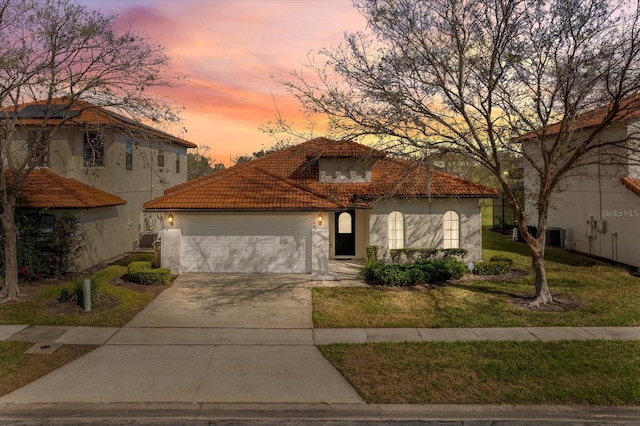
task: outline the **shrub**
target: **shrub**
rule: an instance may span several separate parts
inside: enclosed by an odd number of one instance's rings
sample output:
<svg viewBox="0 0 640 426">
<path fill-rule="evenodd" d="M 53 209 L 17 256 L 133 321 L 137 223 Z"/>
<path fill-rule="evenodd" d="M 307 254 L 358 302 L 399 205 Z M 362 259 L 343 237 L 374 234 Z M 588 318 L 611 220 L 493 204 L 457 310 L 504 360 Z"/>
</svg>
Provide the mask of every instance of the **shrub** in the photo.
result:
<svg viewBox="0 0 640 426">
<path fill-rule="evenodd" d="M 367 263 L 361 268 L 360 275 L 365 281 L 369 283 L 377 283 L 379 274 L 380 274 L 380 269 L 384 267 L 383 265 L 375 263 Z"/>
<path fill-rule="evenodd" d="M 152 269 L 152 265 L 150 261 L 134 261 L 129 263 L 128 268 L 128 273 L 130 274 L 148 270 Z"/>
<path fill-rule="evenodd" d="M 135 262 L 131 262 L 128 267 L 128 280 L 132 282 L 148 285 L 164 285 L 168 283 L 171 276 L 171 270 L 163 268 L 153 269 L 151 267 L 151 262 L 145 261 L 137 261 Z"/>
<path fill-rule="evenodd" d="M 409 264 L 395 264 L 387 265 L 378 263 L 374 264 L 370 263 L 362 267 L 361 271 L 361 275 L 366 282 L 373 285 L 398 286 L 409 286 L 428 283 L 441 283 L 448 280 L 462 277 L 467 271 L 466 267 L 463 263 L 449 257 L 433 260 L 420 259 L 413 263 Z"/>
<path fill-rule="evenodd" d="M 440 250 L 439 249 L 431 248 L 424 248 L 420 249 L 417 249 L 420 257 L 423 259 L 432 259 L 437 257 L 440 252 Z"/>
<path fill-rule="evenodd" d="M 53 233 L 45 249 L 47 260 L 51 265 L 51 268 L 54 275 L 58 276 L 67 272 L 72 268 L 73 262 L 81 253 L 85 249 L 85 245 L 84 241 L 85 237 L 76 214 L 65 212 L 56 219 Z"/>
<path fill-rule="evenodd" d="M 378 260 L 378 255 L 379 247 L 377 246 L 369 245 L 371 246 L 367 246 L 366 250 L 367 254 L 367 262 L 377 262 Z"/>
<path fill-rule="evenodd" d="M 428 283 L 442 283 L 452 279 L 458 279 L 465 275 L 467 268 L 463 263 L 451 257 L 444 257 L 444 258 L 426 261 L 424 260 L 416 262 L 428 278 Z"/>
<path fill-rule="evenodd" d="M 423 248 L 405 248 L 403 249 L 393 249 L 387 250 L 380 256 L 378 251 L 376 251 L 376 261 L 386 263 L 384 262 L 389 262 L 393 264 L 412 264 L 415 260 L 424 259 L 430 260 L 442 258 L 451 258 L 462 261 L 468 252 L 466 249 L 445 249 Z"/>
<path fill-rule="evenodd" d="M 514 261 L 510 258 L 505 256 L 492 256 L 489 261 L 492 262 L 502 262 L 507 263 L 511 266 L 513 266 Z"/>
<path fill-rule="evenodd" d="M 411 276 L 406 269 L 398 265 L 388 265 L 380 270 L 379 276 L 380 284 L 388 286 L 395 286 L 399 287 L 411 285 Z"/>
<path fill-rule="evenodd" d="M 442 249 L 443 257 L 448 257 L 453 258 L 459 261 L 462 261 L 467 254 L 469 252 L 465 249 L 460 248 L 456 248 L 454 249 Z"/>
<path fill-rule="evenodd" d="M 16 225 L 18 234 L 17 245 L 17 260 L 19 268 L 19 279 L 32 280 L 50 276 L 59 276 L 70 271 L 74 259 L 84 250 L 84 237 L 76 215 L 66 212 L 56 217 L 52 233 L 43 233 L 40 227 L 40 222 L 43 212 L 28 215 L 19 211 L 16 214 Z M 0 231 L 0 259 L 4 259 L 4 235 Z M 0 261 L 0 274 L 4 274 L 4 261 Z"/>
<path fill-rule="evenodd" d="M 511 269 L 511 265 L 509 262 L 503 261 L 490 260 L 489 262 L 481 262 L 476 264 L 473 273 L 477 275 L 499 275 L 507 273 Z"/>
<path fill-rule="evenodd" d="M 400 263 L 403 255 L 403 249 L 392 249 L 388 251 L 391 259 L 391 263 L 395 264 Z"/>
</svg>

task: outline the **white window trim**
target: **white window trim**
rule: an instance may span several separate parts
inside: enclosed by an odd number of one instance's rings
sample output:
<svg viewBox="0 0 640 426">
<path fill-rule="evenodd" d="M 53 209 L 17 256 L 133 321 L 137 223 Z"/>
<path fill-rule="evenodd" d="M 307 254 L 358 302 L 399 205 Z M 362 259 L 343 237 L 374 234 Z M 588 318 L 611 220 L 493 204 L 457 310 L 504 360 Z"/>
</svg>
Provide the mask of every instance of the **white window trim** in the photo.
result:
<svg viewBox="0 0 640 426">
<path fill-rule="evenodd" d="M 449 210 L 443 214 L 443 249 L 455 249 L 460 248 L 460 216 L 457 212 L 453 210 Z M 455 231 L 457 234 L 457 238 L 454 238 L 452 234 Z M 454 222 L 456 224 L 455 228 L 451 226 Z"/>
<path fill-rule="evenodd" d="M 387 219 L 388 224 L 387 228 L 388 248 L 391 249 L 403 249 L 405 244 L 404 237 L 404 216 L 401 212 L 397 211 L 393 211 L 388 214 Z"/>
</svg>

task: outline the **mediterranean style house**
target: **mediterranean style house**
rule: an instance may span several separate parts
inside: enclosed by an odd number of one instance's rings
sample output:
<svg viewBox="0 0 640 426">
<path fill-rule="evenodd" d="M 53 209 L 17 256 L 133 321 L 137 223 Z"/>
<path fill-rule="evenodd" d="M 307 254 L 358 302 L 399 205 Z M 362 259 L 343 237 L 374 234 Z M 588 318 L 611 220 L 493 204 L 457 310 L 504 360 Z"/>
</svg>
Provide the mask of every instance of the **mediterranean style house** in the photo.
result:
<svg viewBox="0 0 640 426">
<path fill-rule="evenodd" d="M 134 249 L 142 243 L 150 246 L 161 226 L 157 214 L 143 213 L 143 206 L 145 202 L 161 195 L 166 188 L 187 182 L 187 149 L 196 148 L 195 144 L 134 121 L 101 107 L 79 99 L 68 107 L 68 99 L 60 98 L 53 102 L 54 111 L 47 112 L 42 102 L 25 104 L 17 112 L 17 116 L 8 116 L 6 121 L 13 120 L 19 125 L 14 137 L 18 147 L 22 143 L 31 144 L 38 136 L 34 133 L 49 131 L 43 123 L 45 116 L 49 126 L 60 125 L 52 135 L 43 161 L 35 167 L 19 195 L 19 208 L 40 212 L 42 227 L 52 228 L 56 216 L 69 209 L 77 214 L 85 236 L 85 246 L 75 268 L 81 270 Z M 61 125 L 63 117 L 67 120 Z"/>
<path fill-rule="evenodd" d="M 637 247 L 640 236 L 640 164 L 637 160 L 638 156 L 640 112 L 636 105 L 640 98 L 634 97 L 627 100 L 613 124 L 603 131 L 599 137 L 600 141 L 620 141 L 615 148 L 605 148 L 595 154 L 601 158 L 574 171 L 563 181 L 558 191 L 552 196 L 548 218 L 548 228 L 557 235 L 548 245 L 561 247 L 640 268 L 640 252 Z M 539 186 L 532 164 L 525 162 L 524 173 L 525 197 L 525 212 L 528 223 L 535 225 L 539 216 L 532 200 Z M 596 125 L 608 110 L 609 105 L 584 113 L 577 122 L 571 140 L 579 141 Z M 523 149 L 527 154 L 536 156 L 536 143 L 526 141 L 525 136 Z M 557 133 L 558 124 L 550 126 L 546 133 L 552 139 Z"/>
<path fill-rule="evenodd" d="M 386 157 L 384 152 L 347 140 L 338 141 L 319 138 L 166 190 L 162 196 L 144 204 L 146 213 L 163 214 L 165 220 L 161 238 L 161 264 L 176 274 L 183 272 L 298 273 L 327 274 L 329 259 L 364 259 L 369 244 L 386 249 L 419 248 L 463 248 L 469 251 L 467 260 L 482 260 L 482 239 L 479 199 L 496 196 L 496 190 L 440 172 L 428 172 L 424 166 L 409 161 Z"/>
</svg>

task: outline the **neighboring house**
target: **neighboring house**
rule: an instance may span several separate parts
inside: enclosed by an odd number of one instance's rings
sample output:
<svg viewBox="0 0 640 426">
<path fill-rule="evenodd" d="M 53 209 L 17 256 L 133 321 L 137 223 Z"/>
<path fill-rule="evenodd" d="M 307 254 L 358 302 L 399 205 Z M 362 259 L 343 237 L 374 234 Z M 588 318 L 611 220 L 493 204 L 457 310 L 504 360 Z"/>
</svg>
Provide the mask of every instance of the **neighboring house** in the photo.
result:
<svg viewBox="0 0 640 426">
<path fill-rule="evenodd" d="M 177 274 L 182 272 L 309 273 L 323 274 L 327 272 L 329 259 L 365 258 L 368 244 L 387 249 L 414 248 L 463 248 L 468 250 L 468 260 L 480 260 L 482 255 L 480 199 L 497 195 L 493 189 L 440 172 L 428 173 L 423 166 L 408 161 L 385 157 L 385 153 L 357 143 L 318 138 L 313 140 L 166 190 L 164 196 L 145 203 L 145 211 L 163 213 L 165 220 L 161 251 L 162 265 Z"/>
<path fill-rule="evenodd" d="M 39 225 L 39 232 L 44 235 L 53 234 L 57 218 L 66 212 L 71 212 L 76 216 L 85 240 L 83 246 L 89 242 L 94 245 L 108 245 L 103 229 L 116 229 L 118 225 L 117 209 L 127 203 L 124 199 L 73 179 L 60 176 L 45 168 L 39 168 L 32 171 L 18 193 L 18 207 L 22 213 Z M 83 263 L 84 250 L 81 250 L 78 265 Z"/>
<path fill-rule="evenodd" d="M 134 121 L 106 109 L 84 101 L 76 101 L 69 109 L 65 106 L 69 101 L 61 97 L 54 102 L 55 111 L 49 113 L 48 122 L 52 127 L 64 117 L 70 118 L 65 124 L 60 126 L 52 136 L 45 159 L 32 173 L 35 177 L 42 176 L 40 170 L 48 170 L 49 174 L 71 179 L 106 194 L 109 200 L 106 205 L 93 206 L 91 199 L 79 206 L 63 206 L 58 203 L 59 197 L 44 197 L 45 202 L 31 207 L 54 210 L 67 207 L 83 209 L 80 216 L 86 238 L 85 243 L 86 247 L 76 266 L 80 270 L 137 248 L 141 242 L 150 246 L 161 226 L 157 215 L 143 213 L 143 203 L 159 196 L 167 188 L 187 181 L 187 148 L 196 148 L 195 144 Z M 8 122 L 18 119 L 21 129 L 35 129 L 19 133 L 13 138 L 20 138 L 17 143 L 29 143 L 34 137 L 33 132 L 40 132 L 45 114 L 45 107 L 40 103 L 25 104 L 16 117 L 10 115 Z M 39 189 L 44 194 L 59 194 L 61 180 L 53 179 L 39 179 Z M 90 194 L 86 188 L 80 192 Z"/>
<path fill-rule="evenodd" d="M 547 221 L 550 231 L 547 235 L 547 245 L 561 247 L 631 265 L 640 267 L 640 254 L 638 243 L 640 239 L 640 169 L 631 159 L 638 157 L 629 148 L 629 143 L 637 147 L 640 142 L 637 137 L 640 111 L 630 106 L 613 124 L 601 134 L 599 140 L 610 140 L 621 141 L 613 158 L 611 148 L 601 154 L 603 163 L 586 165 L 573 171 L 562 183 L 556 194 L 552 197 Z M 524 174 L 525 182 L 525 213 L 529 225 L 537 225 L 538 215 L 533 200 L 539 186 L 532 164 L 525 162 Z M 575 125 L 573 140 L 578 141 L 596 124 L 609 107 L 602 107 L 583 114 Z M 536 155 L 535 142 L 527 142 L 525 135 L 523 149 L 530 155 Z M 549 127 L 547 133 L 551 139 L 557 134 L 558 124 Z"/>
</svg>

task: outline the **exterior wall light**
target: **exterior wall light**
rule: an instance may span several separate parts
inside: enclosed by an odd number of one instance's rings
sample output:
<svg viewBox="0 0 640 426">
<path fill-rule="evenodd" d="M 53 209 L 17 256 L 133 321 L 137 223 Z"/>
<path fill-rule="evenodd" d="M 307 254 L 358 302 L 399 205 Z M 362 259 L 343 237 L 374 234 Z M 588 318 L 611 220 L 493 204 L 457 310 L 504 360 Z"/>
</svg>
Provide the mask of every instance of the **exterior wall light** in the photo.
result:
<svg viewBox="0 0 640 426">
<path fill-rule="evenodd" d="M 322 213 L 319 213 L 318 217 L 317 218 L 317 222 L 319 226 L 322 226 L 324 219 Z"/>
<path fill-rule="evenodd" d="M 173 226 L 174 224 L 174 218 L 172 214 L 170 213 L 168 216 L 167 220 L 170 226 Z"/>
</svg>

